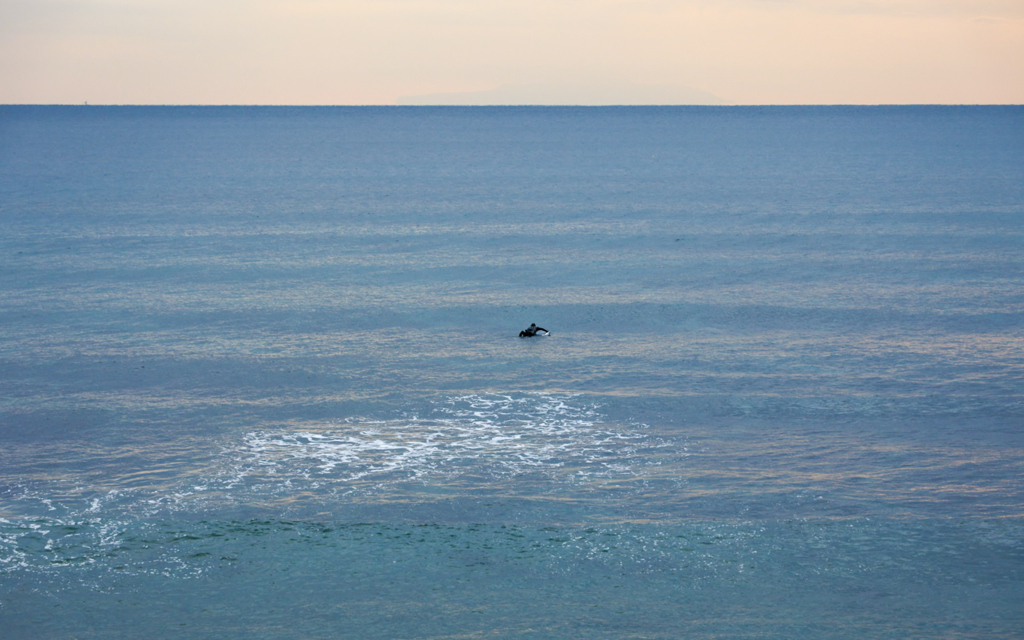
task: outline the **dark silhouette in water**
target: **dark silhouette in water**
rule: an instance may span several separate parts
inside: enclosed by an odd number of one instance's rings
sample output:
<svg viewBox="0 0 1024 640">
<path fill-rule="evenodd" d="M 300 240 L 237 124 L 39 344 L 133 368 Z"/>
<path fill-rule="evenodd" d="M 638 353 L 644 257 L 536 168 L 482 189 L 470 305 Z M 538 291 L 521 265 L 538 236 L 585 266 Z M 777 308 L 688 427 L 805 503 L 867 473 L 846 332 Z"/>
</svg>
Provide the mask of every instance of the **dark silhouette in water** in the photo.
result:
<svg viewBox="0 0 1024 640">
<path fill-rule="evenodd" d="M 535 323 L 530 325 L 530 327 L 520 332 L 519 336 L 520 338 L 531 337 L 537 336 L 539 332 L 543 332 L 545 334 L 549 334 L 550 332 L 544 328 L 538 327 Z"/>
</svg>

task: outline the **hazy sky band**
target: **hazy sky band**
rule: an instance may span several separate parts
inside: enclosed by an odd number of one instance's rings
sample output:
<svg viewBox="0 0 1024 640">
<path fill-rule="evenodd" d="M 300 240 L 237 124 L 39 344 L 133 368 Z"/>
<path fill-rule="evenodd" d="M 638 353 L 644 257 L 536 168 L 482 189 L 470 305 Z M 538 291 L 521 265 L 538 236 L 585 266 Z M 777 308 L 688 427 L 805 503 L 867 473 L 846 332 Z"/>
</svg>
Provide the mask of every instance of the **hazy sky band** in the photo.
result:
<svg viewBox="0 0 1024 640">
<path fill-rule="evenodd" d="M 565 102 L 580 92 L 557 93 L 560 86 L 598 87 L 599 101 L 626 103 L 645 100 L 643 86 L 709 94 L 731 104 L 775 104 L 1024 103 L 1024 0 L 1001 0 L 499 0 L 0 0 L 0 103 L 227 104 L 393 104 L 417 95 L 479 92 L 528 84 L 537 101 Z"/>
</svg>

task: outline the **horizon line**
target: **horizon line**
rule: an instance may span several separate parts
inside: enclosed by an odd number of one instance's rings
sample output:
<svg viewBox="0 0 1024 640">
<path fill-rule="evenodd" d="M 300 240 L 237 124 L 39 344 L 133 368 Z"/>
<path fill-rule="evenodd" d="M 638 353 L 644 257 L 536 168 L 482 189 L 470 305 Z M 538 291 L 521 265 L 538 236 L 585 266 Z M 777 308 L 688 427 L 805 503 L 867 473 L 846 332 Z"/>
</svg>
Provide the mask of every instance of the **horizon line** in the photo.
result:
<svg viewBox="0 0 1024 640">
<path fill-rule="evenodd" d="M 68 103 L 29 103 L 0 103 L 0 107 L 199 107 L 225 108 L 229 107 L 266 108 L 377 108 L 386 107 L 398 109 L 477 108 L 485 109 L 504 108 L 581 108 L 590 109 L 613 108 L 681 108 L 720 109 L 754 107 L 918 107 L 924 106 L 947 107 L 999 106 L 1003 107 L 1024 106 L 1024 103 L 828 103 L 745 103 L 723 104 L 596 104 L 561 104 L 547 103 L 525 104 L 409 104 L 402 105 L 384 103 L 374 104 L 301 104 L 279 103 Z"/>
</svg>

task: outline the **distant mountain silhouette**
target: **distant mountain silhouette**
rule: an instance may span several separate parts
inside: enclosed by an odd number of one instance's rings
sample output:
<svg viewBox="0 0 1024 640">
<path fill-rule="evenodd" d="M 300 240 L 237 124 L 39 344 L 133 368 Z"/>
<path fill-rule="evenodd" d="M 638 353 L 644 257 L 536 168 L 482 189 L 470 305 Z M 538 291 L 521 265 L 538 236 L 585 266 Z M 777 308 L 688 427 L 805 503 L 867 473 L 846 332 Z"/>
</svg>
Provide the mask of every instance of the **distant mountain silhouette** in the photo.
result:
<svg viewBox="0 0 1024 640">
<path fill-rule="evenodd" d="M 724 101 L 711 93 L 690 87 L 675 85 L 645 85 L 621 83 L 617 84 L 508 84 L 489 90 L 468 92 L 440 93 L 401 97 L 396 101 L 398 105 L 569 105 L 589 106 L 612 105 L 722 105 Z"/>
</svg>

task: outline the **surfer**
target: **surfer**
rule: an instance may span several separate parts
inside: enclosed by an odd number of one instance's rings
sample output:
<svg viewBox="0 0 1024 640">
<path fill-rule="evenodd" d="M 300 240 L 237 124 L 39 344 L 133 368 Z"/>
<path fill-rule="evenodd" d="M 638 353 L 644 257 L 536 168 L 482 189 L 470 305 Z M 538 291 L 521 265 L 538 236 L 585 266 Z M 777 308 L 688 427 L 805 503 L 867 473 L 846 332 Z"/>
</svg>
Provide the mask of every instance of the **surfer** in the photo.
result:
<svg viewBox="0 0 1024 640">
<path fill-rule="evenodd" d="M 519 337 L 521 338 L 528 337 L 532 337 L 537 336 L 539 332 L 543 332 L 543 334 L 549 334 L 550 332 L 544 328 L 538 327 L 535 323 L 531 323 L 530 327 L 520 332 Z"/>
</svg>

